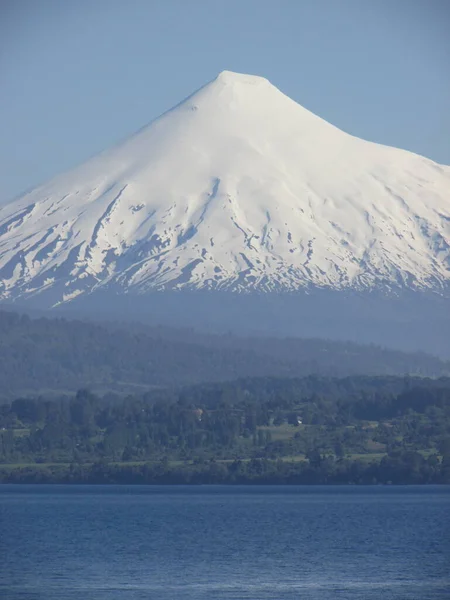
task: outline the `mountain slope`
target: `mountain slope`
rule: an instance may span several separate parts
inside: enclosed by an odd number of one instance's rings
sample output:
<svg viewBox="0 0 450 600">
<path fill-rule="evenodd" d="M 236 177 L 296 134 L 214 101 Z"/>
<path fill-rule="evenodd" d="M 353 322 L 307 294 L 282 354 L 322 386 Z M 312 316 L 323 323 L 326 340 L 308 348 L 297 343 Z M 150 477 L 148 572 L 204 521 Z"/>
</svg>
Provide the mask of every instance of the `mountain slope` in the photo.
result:
<svg viewBox="0 0 450 600">
<path fill-rule="evenodd" d="M 447 294 L 450 277 L 450 168 L 408 152 L 360 140 L 337 129 L 295 103 L 263 78 L 224 72 L 213 81 L 125 141 L 88 162 L 0 208 L 0 299 L 12 300 L 38 297 L 42 305 L 57 305 L 99 289 L 139 294 L 150 290 L 195 289 L 217 289 L 237 291 L 293 291 L 315 287 L 333 289 L 428 289 Z"/>
</svg>

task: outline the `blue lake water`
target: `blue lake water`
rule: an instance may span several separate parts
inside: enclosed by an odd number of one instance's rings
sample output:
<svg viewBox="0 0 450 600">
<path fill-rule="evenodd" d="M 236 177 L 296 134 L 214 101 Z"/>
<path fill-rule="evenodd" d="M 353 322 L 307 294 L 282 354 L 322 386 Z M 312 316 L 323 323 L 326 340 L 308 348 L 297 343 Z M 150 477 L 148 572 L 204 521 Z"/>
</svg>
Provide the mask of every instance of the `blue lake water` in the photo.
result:
<svg viewBox="0 0 450 600">
<path fill-rule="evenodd" d="M 216 487 L 16 486 L 2 485 L 0 489 L 0 599 L 5 600 L 215 600 L 248 599 L 257 600 L 330 599 L 439 600 L 450 598 L 450 487 Z"/>
</svg>

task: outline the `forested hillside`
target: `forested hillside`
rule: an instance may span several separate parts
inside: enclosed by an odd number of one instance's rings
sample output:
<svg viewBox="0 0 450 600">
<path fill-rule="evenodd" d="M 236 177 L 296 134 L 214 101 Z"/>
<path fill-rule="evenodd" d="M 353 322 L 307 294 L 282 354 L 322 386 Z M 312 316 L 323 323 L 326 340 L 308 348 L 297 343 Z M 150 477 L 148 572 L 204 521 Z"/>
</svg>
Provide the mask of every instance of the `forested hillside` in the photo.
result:
<svg viewBox="0 0 450 600">
<path fill-rule="evenodd" d="M 384 377 L 355 377 L 336 379 L 313 376 L 301 379 L 251 379 L 170 389 L 158 389 L 125 398 L 111 394 L 101 397 L 81 389 L 76 395 L 57 398 L 19 398 L 0 407 L 0 481 L 29 481 L 166 483 L 450 483 L 450 378 L 432 379 Z"/>
<path fill-rule="evenodd" d="M 191 331 L 107 324 L 99 325 L 73 320 L 36 318 L 0 310 L 0 398 L 7 399 L 25 393 L 73 391 L 85 386 L 98 391 L 130 391 L 151 386 L 163 386 L 261 376 L 298 377 L 313 373 L 340 377 L 357 374 L 442 376 L 450 373 L 450 364 L 439 359 L 422 353 L 410 354 L 351 343 L 317 340 L 261 338 L 240 338 L 232 335 L 216 336 L 201 335 Z"/>
</svg>

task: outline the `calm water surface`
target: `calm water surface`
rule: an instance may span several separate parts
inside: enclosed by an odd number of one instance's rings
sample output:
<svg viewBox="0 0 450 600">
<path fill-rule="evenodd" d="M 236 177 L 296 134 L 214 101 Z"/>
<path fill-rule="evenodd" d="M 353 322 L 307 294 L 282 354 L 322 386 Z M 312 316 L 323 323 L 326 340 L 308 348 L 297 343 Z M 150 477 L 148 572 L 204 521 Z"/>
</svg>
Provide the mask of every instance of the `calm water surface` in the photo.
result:
<svg viewBox="0 0 450 600">
<path fill-rule="evenodd" d="M 17 486 L 0 486 L 0 599 L 5 600 L 229 600 L 233 599 L 390 600 L 443 600 L 450 597 L 450 487 L 444 487 L 170 487 Z"/>
</svg>

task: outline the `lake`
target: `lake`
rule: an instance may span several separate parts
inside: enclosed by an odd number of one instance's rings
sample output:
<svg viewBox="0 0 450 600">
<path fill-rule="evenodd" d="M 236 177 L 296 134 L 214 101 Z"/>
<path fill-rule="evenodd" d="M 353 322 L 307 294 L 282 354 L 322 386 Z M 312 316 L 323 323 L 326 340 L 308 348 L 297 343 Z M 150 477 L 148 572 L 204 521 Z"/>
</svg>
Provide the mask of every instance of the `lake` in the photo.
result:
<svg viewBox="0 0 450 600">
<path fill-rule="evenodd" d="M 178 487 L 110 486 L 0 486 L 0 599 L 5 600 L 235 600 L 299 600 L 363 599 L 404 600 L 442 600 L 450 596 L 450 487 L 262 487 L 182 486 Z"/>
</svg>

